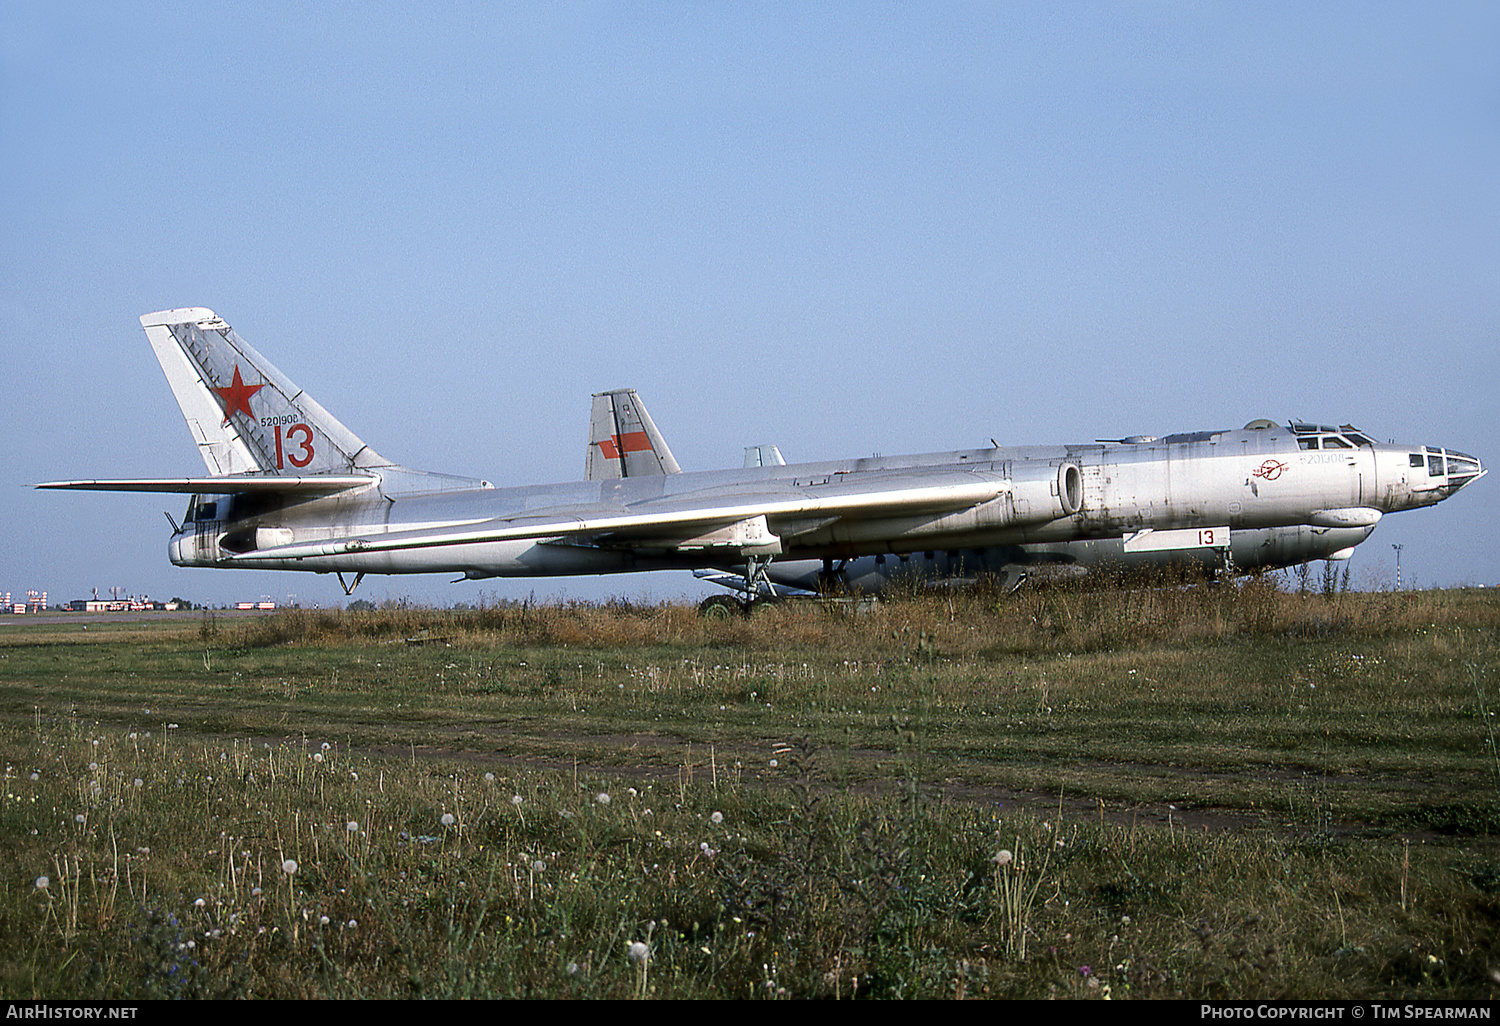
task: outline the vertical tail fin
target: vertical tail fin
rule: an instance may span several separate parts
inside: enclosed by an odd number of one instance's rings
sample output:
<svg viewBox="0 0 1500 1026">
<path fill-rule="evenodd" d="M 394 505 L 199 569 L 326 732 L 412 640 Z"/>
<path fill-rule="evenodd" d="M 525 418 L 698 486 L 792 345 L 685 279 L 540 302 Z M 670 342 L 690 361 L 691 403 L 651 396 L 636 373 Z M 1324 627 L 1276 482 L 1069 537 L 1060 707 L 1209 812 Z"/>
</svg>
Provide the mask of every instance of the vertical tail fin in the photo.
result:
<svg viewBox="0 0 1500 1026">
<path fill-rule="evenodd" d="M 634 390 L 622 389 L 593 395 L 590 436 L 586 460 L 586 481 L 680 473 L 680 467 Z"/>
<path fill-rule="evenodd" d="M 316 475 L 382 468 L 391 465 L 295 385 L 208 308 L 185 308 L 143 315 L 140 319 L 210 474 Z"/>
<path fill-rule="evenodd" d="M 743 467 L 752 468 L 767 466 L 785 466 L 786 462 L 776 445 L 760 445 L 745 448 L 745 457 Z"/>
</svg>

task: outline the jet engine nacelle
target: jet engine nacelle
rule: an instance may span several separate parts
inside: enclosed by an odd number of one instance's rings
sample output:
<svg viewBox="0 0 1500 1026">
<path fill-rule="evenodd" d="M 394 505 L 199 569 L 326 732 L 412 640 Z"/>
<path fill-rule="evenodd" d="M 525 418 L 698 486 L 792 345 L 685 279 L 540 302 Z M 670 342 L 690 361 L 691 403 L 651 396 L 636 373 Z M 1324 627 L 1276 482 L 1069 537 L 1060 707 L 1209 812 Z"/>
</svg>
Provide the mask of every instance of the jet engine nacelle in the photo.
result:
<svg viewBox="0 0 1500 1026">
<path fill-rule="evenodd" d="M 1012 465 L 1010 476 L 1014 509 L 1014 522 L 1018 524 L 1044 524 L 1077 514 L 1084 509 L 1083 473 L 1079 464 L 1071 459 L 1059 462 L 1018 461 Z"/>
</svg>

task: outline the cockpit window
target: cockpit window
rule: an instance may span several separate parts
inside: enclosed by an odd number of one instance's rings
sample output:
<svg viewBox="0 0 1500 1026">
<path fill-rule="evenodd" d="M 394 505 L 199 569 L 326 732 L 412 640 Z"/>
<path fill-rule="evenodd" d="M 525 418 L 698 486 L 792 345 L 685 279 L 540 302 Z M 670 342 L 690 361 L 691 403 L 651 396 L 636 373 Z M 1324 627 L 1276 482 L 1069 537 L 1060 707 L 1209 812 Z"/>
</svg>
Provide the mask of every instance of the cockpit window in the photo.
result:
<svg viewBox="0 0 1500 1026">
<path fill-rule="evenodd" d="M 1351 432 L 1345 435 L 1356 447 L 1365 446 L 1373 446 L 1373 442 L 1366 437 L 1360 434 Z"/>
<path fill-rule="evenodd" d="M 1444 476 L 1445 472 L 1444 459 L 1442 455 L 1429 452 L 1427 459 L 1429 476 L 1434 477 Z"/>
<path fill-rule="evenodd" d="M 1316 450 L 1318 447 L 1318 439 L 1315 437 L 1307 437 L 1298 439 L 1300 449 L 1305 450 Z"/>
<path fill-rule="evenodd" d="M 1422 453 L 1413 453 L 1409 455 L 1409 465 L 1413 468 L 1419 468 L 1423 466 L 1425 462 L 1424 457 Z"/>
<path fill-rule="evenodd" d="M 1341 437 L 1337 436 L 1328 436 L 1323 438 L 1323 448 L 1328 449 L 1348 449 L 1353 447 Z"/>
</svg>

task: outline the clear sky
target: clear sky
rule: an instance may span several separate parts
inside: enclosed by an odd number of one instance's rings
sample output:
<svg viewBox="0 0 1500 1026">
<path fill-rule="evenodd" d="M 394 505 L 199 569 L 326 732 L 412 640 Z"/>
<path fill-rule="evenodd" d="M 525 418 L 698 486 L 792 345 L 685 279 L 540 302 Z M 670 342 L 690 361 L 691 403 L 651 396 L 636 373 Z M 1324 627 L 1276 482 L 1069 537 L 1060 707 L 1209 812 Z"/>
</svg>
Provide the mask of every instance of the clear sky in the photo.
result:
<svg viewBox="0 0 1500 1026">
<path fill-rule="evenodd" d="M 80 3 L 0 3 L 0 454 L 0 590 L 46 589 L 54 602 L 109 589 L 218 602 L 271 595 L 327 604 L 343 598 L 331 576 L 173 569 L 163 508 L 181 518 L 182 497 L 34 492 L 26 484 L 65 477 L 187 476 L 204 470 L 137 320 L 149 310 L 207 305 L 377 450 L 406 464 L 517 485 L 582 478 L 590 392 L 636 387 L 686 470 L 740 465 L 744 445 L 774 441 L 792 461 L 1236 427 L 1258 417 L 1356 423 L 1378 438 L 1451 446 L 1500 464 L 1500 6 L 1493 3 L 1098 3 L 850 4 Z M 1397 542 L 1407 579 L 1423 584 L 1500 583 L 1493 476 L 1437 508 L 1389 516 L 1352 561 L 1356 584 L 1392 583 Z M 488 596 L 705 594 L 692 580 L 671 574 L 574 581 L 448 583 L 444 577 L 369 579 L 359 594 L 448 604 Z"/>
</svg>

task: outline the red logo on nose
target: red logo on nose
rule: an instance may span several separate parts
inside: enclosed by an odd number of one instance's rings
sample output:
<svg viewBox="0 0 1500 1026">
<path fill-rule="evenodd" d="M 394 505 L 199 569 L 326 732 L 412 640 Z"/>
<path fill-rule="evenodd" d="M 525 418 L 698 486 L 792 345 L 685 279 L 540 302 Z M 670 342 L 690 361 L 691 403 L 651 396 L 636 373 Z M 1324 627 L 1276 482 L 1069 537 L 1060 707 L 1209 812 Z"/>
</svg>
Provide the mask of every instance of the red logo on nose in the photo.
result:
<svg viewBox="0 0 1500 1026">
<path fill-rule="evenodd" d="M 1279 461 L 1268 459 L 1257 468 L 1252 471 L 1252 475 L 1269 481 L 1274 481 L 1288 468 L 1286 464 Z"/>
</svg>

